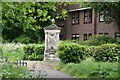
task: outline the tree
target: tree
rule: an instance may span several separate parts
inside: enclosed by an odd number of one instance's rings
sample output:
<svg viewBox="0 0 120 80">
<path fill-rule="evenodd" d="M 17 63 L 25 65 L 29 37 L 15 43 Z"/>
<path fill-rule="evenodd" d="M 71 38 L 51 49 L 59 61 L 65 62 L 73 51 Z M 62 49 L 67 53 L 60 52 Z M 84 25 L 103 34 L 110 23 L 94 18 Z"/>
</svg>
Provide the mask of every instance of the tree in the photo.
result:
<svg viewBox="0 0 120 80">
<path fill-rule="evenodd" d="M 62 18 L 66 17 L 66 13 L 68 13 L 64 10 L 62 11 L 62 15 L 59 15 L 55 16 L 56 9 L 56 5 L 60 5 L 64 3 L 50 2 L 36 2 L 38 3 L 32 2 L 3 2 L 2 5 L 2 21 L 3 31 L 2 31 L 3 33 L 3 37 L 5 40 L 9 40 L 10 42 L 15 39 L 17 38 L 25 35 L 26 37 L 30 37 L 32 40 L 32 42 L 38 42 L 43 40 L 44 38 L 44 31 L 43 29 L 46 25 L 47 26 L 51 24 L 51 19 L 56 17 L 57 18 Z"/>
</svg>

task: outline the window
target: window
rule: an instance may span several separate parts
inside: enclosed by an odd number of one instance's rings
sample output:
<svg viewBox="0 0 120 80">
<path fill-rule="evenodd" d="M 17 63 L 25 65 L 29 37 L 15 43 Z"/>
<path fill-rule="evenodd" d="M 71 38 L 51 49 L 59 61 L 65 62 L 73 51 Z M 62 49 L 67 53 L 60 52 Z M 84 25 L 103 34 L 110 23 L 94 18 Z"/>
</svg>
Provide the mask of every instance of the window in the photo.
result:
<svg viewBox="0 0 120 80">
<path fill-rule="evenodd" d="M 92 10 L 85 10 L 84 13 L 84 23 L 92 23 Z"/>
<path fill-rule="evenodd" d="M 108 33 L 104 33 L 105 36 L 108 36 L 110 34 Z"/>
<path fill-rule="evenodd" d="M 92 33 L 89 33 L 88 36 L 88 38 L 91 38 L 92 37 Z"/>
<path fill-rule="evenodd" d="M 99 33 L 99 35 L 103 35 L 108 36 L 110 34 L 108 33 Z"/>
<path fill-rule="evenodd" d="M 116 32 L 115 34 L 115 38 L 118 39 L 119 43 L 120 41 L 120 32 Z"/>
<path fill-rule="evenodd" d="M 79 34 L 72 34 L 72 39 L 79 39 Z"/>
<path fill-rule="evenodd" d="M 79 24 L 79 13 L 77 12 L 78 13 L 73 13 L 72 16 L 72 23 L 73 25 L 78 24 Z"/>
<path fill-rule="evenodd" d="M 88 19 L 88 15 L 87 11 L 84 11 L 84 23 L 87 23 Z"/>
<path fill-rule="evenodd" d="M 99 12 L 99 22 L 101 22 L 105 21 L 105 18 L 109 20 L 111 17 L 104 16 L 106 15 L 104 14 L 109 14 L 108 10 L 106 9 Z"/>
<path fill-rule="evenodd" d="M 83 34 L 85 35 L 83 37 L 84 41 L 87 40 L 87 34 Z"/>
<path fill-rule="evenodd" d="M 102 11 L 100 12 L 99 13 L 99 22 L 103 22 L 104 20 L 104 12 Z"/>
<path fill-rule="evenodd" d="M 76 24 L 79 24 L 79 13 L 76 13 Z"/>
<path fill-rule="evenodd" d="M 72 14 L 72 24 L 75 24 L 75 14 Z"/>
<path fill-rule="evenodd" d="M 99 35 L 103 35 L 103 33 L 99 33 Z"/>
<path fill-rule="evenodd" d="M 87 33 L 89 34 L 85 34 L 84 33 L 83 38 L 84 41 L 92 37 L 92 33 Z"/>
</svg>

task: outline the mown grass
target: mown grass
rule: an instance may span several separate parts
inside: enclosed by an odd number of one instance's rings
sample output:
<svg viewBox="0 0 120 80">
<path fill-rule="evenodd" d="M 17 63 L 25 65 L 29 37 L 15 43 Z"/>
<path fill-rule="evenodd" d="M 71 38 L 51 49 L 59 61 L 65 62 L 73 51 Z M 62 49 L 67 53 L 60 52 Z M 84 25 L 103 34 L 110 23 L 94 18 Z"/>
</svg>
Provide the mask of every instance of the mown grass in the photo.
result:
<svg viewBox="0 0 120 80">
<path fill-rule="evenodd" d="M 85 60 L 80 63 L 76 64 L 72 63 L 66 64 L 60 63 L 59 66 L 58 65 L 56 69 L 68 74 L 72 76 L 74 76 L 80 78 L 118 78 L 118 63 L 116 62 L 113 63 L 109 62 L 96 62 L 90 58 L 89 58 Z"/>
</svg>

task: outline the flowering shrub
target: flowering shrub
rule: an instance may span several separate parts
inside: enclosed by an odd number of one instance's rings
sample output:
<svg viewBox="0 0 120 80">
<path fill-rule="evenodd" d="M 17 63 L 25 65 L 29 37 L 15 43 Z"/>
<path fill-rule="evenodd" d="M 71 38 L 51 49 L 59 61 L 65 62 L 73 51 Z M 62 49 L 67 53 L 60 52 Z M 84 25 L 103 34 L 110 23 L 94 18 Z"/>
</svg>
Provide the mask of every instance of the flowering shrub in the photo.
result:
<svg viewBox="0 0 120 80">
<path fill-rule="evenodd" d="M 25 44 L 17 43 L 4 43 L 2 46 L 2 51 L 5 51 L 3 50 L 8 51 L 14 51 L 18 49 L 19 47 L 19 49 L 23 49 L 23 46 L 25 46 Z"/>
<path fill-rule="evenodd" d="M 23 45 L 24 47 L 25 45 L 26 44 L 16 43 L 6 43 L 2 45 L 2 49 L 3 57 L 8 58 L 13 61 L 19 59 L 23 59 L 24 57 Z"/>
</svg>

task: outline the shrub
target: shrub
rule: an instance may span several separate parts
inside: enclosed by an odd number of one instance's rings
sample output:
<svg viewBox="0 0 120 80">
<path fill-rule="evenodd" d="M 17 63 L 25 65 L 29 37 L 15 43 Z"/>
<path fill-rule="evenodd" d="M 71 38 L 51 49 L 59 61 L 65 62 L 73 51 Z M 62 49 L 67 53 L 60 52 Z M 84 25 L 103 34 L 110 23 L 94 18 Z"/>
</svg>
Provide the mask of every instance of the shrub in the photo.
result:
<svg viewBox="0 0 120 80">
<path fill-rule="evenodd" d="M 119 46 L 115 44 L 104 44 L 98 47 L 94 48 L 93 54 L 93 58 L 95 58 L 95 60 L 100 61 L 110 61 L 108 62 L 118 61 L 118 59 L 120 52 L 120 46 Z M 91 53 L 92 53 L 92 52 L 91 51 Z"/>
<path fill-rule="evenodd" d="M 87 40 L 82 43 L 82 44 L 91 46 L 94 45 L 92 46 L 97 46 L 108 43 L 118 43 L 117 39 L 113 38 L 109 36 L 99 35 L 95 36 L 94 36 Z"/>
<path fill-rule="evenodd" d="M 26 44 L 16 43 L 5 43 L 2 45 L 2 49 L 3 57 L 8 58 L 13 61 L 20 59 L 23 59 L 24 57 L 24 53 L 23 48 L 25 45 Z"/>
<path fill-rule="evenodd" d="M 16 43 L 18 42 L 26 44 L 29 43 L 33 43 L 34 42 L 29 36 L 23 35 L 19 37 L 18 37 L 12 41 Z"/>
<path fill-rule="evenodd" d="M 43 60 L 44 54 L 44 47 L 45 49 L 44 45 L 40 44 L 31 44 L 27 45 L 24 47 L 25 57 L 24 59 L 27 60 Z"/>
<path fill-rule="evenodd" d="M 85 48 L 86 50 L 86 55 L 85 53 L 86 57 L 92 57 L 93 56 L 95 52 L 97 47 L 100 47 L 98 46 L 90 46 Z"/>
<path fill-rule="evenodd" d="M 58 53 L 59 57 L 63 63 L 77 63 L 84 59 L 85 48 L 84 47 L 77 44 L 62 44 L 60 45 L 59 45 L 58 49 Z"/>
</svg>

